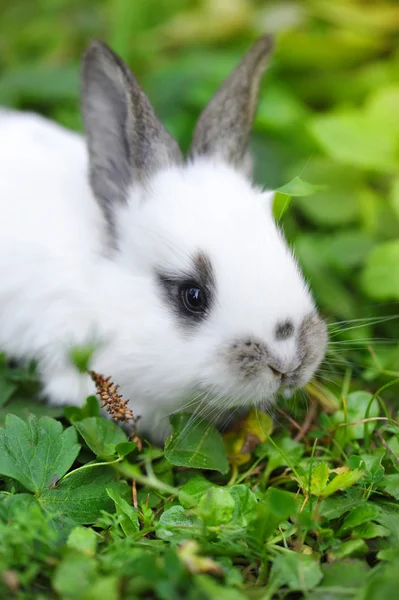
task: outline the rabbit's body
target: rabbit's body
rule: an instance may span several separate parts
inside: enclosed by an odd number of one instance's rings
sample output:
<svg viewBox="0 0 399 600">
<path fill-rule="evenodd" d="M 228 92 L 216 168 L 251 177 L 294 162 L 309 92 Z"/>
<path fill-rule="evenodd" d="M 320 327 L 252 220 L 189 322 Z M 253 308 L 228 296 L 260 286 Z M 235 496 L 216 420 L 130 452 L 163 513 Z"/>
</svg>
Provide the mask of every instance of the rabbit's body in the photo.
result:
<svg viewBox="0 0 399 600">
<path fill-rule="evenodd" d="M 195 132 L 191 161 L 184 163 L 175 143 L 157 121 L 147 100 L 125 65 L 102 45 L 94 45 L 86 58 L 84 78 L 84 113 L 89 152 L 83 138 L 39 117 L 4 111 L 0 113 L 0 270 L 0 349 L 17 358 L 37 358 L 45 393 L 52 402 L 81 404 L 94 387 L 88 375 L 80 375 L 70 359 L 71 348 L 94 343 L 91 369 L 112 377 L 154 438 L 161 436 L 167 425 L 162 417 L 180 406 L 189 395 L 196 394 L 201 409 L 207 404 L 213 417 L 242 403 L 271 401 L 281 384 L 292 387 L 306 383 L 324 356 L 326 341 L 325 325 L 316 314 L 313 301 L 296 264 L 271 216 L 272 194 L 255 189 L 239 166 L 246 163 L 244 149 L 251 119 L 240 124 L 243 106 L 233 118 L 237 98 L 253 105 L 254 89 L 244 68 L 256 71 L 255 89 L 260 79 L 265 40 L 237 68 L 239 89 L 245 74 L 244 89 L 231 90 L 229 80 L 219 93 L 225 107 L 233 102 L 221 140 L 216 130 L 224 124 L 218 113 L 221 104 L 218 94 L 205 111 Z"/>
</svg>

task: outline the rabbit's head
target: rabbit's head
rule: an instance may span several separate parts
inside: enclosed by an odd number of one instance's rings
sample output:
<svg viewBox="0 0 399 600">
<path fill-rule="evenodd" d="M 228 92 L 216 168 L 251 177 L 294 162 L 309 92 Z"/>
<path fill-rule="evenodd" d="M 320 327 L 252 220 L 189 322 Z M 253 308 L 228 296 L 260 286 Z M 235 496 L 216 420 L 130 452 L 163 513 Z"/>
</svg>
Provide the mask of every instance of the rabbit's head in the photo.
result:
<svg viewBox="0 0 399 600">
<path fill-rule="evenodd" d="M 168 402 L 195 392 L 212 400 L 215 411 L 241 403 L 271 401 L 280 387 L 294 388 L 305 384 L 313 375 L 324 356 L 327 342 L 326 325 L 317 313 L 311 295 L 294 258 L 272 216 L 273 193 L 259 189 L 249 180 L 247 144 L 254 115 L 259 84 L 273 44 L 267 36 L 259 39 L 218 91 L 199 118 L 188 159 L 184 160 L 176 142 L 157 119 L 149 101 L 126 65 L 104 44 L 95 42 L 86 53 L 83 72 L 83 113 L 89 151 L 91 186 L 107 220 L 109 250 L 113 258 L 136 283 L 134 294 L 146 299 L 137 315 L 133 297 L 131 314 L 121 315 L 121 330 L 133 332 L 123 336 L 124 349 L 116 349 L 117 360 L 123 360 L 125 381 L 131 369 L 132 389 Z"/>
</svg>

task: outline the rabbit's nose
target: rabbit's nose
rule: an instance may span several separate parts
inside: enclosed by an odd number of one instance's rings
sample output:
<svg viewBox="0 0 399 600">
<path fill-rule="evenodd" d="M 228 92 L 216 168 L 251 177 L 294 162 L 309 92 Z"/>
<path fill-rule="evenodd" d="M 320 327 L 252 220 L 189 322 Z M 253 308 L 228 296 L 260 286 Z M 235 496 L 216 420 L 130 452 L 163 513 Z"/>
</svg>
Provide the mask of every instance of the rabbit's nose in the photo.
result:
<svg viewBox="0 0 399 600">
<path fill-rule="evenodd" d="M 273 375 L 279 378 L 281 378 L 283 375 L 284 374 L 282 370 L 270 365 L 268 365 L 269 370 L 271 371 Z"/>
</svg>

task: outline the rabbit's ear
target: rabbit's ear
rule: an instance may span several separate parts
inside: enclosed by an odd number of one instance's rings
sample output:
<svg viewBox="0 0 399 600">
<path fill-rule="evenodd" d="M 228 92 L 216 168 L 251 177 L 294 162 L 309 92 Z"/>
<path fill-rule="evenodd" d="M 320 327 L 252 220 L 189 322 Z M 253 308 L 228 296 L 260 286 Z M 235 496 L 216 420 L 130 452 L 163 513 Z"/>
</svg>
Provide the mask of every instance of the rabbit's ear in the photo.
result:
<svg viewBox="0 0 399 600">
<path fill-rule="evenodd" d="M 129 186 L 135 181 L 144 181 L 155 172 L 164 167 L 182 162 L 182 156 L 177 143 L 157 118 L 151 104 L 127 66 L 106 44 L 96 41 L 91 44 L 83 59 L 82 86 L 82 111 L 88 146 L 90 163 L 90 176 L 92 188 L 101 206 L 112 229 L 114 208 L 119 204 L 125 203 Z"/>
<path fill-rule="evenodd" d="M 273 49 L 273 39 L 270 35 L 266 35 L 257 41 L 243 58 L 236 68 L 217 91 L 200 116 L 194 132 L 190 154 L 194 157 L 199 155 L 216 156 L 238 168 L 246 168 L 246 153 L 248 141 L 256 108 L 259 87 L 262 76 Z"/>
</svg>

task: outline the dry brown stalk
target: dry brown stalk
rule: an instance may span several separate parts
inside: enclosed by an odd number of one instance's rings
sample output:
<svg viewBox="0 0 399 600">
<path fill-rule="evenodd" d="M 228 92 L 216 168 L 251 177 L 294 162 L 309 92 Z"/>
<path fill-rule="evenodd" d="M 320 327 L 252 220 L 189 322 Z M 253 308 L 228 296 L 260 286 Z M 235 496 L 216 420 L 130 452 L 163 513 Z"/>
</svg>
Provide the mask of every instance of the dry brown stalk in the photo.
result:
<svg viewBox="0 0 399 600">
<path fill-rule="evenodd" d="M 101 407 L 106 409 L 113 419 L 123 422 L 134 422 L 135 418 L 131 409 L 127 407 L 128 401 L 123 399 L 122 395 L 118 393 L 119 386 L 111 381 L 111 377 L 105 377 L 91 370 L 89 373 L 95 384 L 97 389 L 97 393 L 101 401 Z"/>
</svg>

